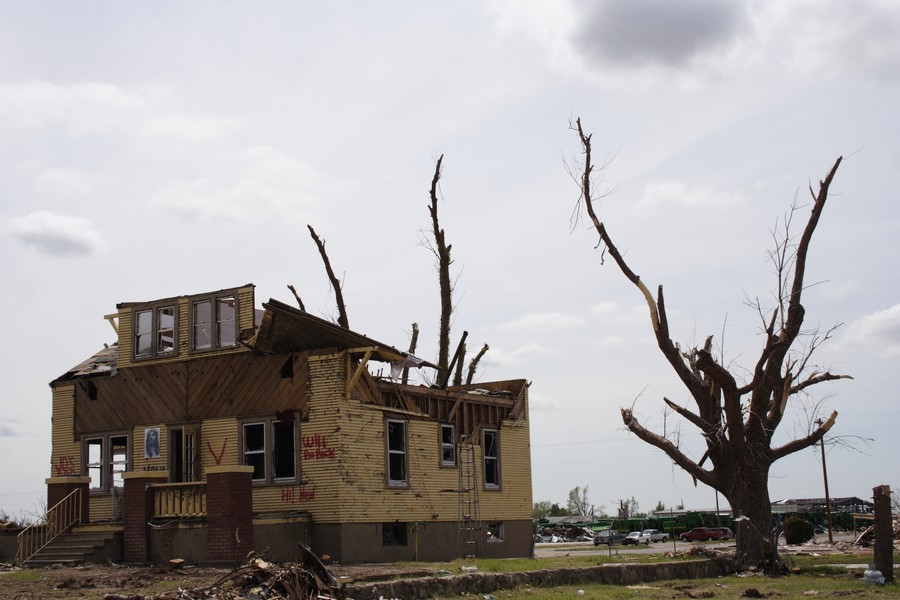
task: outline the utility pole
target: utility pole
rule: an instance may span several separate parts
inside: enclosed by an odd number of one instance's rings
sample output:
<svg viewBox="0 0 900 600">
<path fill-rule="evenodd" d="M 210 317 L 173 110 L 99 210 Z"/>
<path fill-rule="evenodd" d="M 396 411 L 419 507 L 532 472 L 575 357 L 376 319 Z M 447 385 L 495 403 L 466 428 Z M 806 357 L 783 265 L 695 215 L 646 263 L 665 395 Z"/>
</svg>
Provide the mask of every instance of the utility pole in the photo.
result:
<svg viewBox="0 0 900 600">
<path fill-rule="evenodd" d="M 828 536 L 829 544 L 833 544 L 833 537 L 832 518 L 826 465 L 824 439 L 824 434 L 820 441 L 821 445 L 820 446 L 821 450 L 823 474 L 825 494 L 827 523 L 828 525 Z M 821 418 L 816 421 L 817 425 L 821 426 L 823 422 Z"/>
</svg>

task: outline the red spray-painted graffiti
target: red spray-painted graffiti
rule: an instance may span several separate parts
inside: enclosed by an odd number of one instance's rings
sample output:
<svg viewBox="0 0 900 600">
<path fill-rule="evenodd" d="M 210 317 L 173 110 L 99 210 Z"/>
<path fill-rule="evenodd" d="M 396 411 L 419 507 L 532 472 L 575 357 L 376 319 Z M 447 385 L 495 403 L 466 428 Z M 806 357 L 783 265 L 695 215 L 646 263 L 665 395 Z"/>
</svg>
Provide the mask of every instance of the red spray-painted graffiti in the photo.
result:
<svg viewBox="0 0 900 600">
<path fill-rule="evenodd" d="M 207 445 L 208 449 L 214 460 L 216 465 L 220 465 L 222 459 L 224 455 L 227 444 L 228 439 L 226 438 L 223 443 L 220 453 L 217 455 L 213 449 L 209 441 L 207 441 Z"/>
<path fill-rule="evenodd" d="M 312 436 L 306 436 L 302 438 L 303 456 L 303 460 L 317 460 L 328 459 L 330 460 L 335 458 L 335 448 L 328 448 L 328 441 L 326 437 L 320 434 L 316 434 Z"/>
<path fill-rule="evenodd" d="M 295 488 L 289 487 L 282 488 L 281 494 L 283 503 L 299 503 L 308 502 L 314 500 L 316 495 L 315 490 L 309 490 L 302 487 Z"/>
<path fill-rule="evenodd" d="M 75 462 L 73 457 L 69 456 L 60 456 L 57 463 L 53 468 L 56 477 L 76 476 Z"/>
</svg>

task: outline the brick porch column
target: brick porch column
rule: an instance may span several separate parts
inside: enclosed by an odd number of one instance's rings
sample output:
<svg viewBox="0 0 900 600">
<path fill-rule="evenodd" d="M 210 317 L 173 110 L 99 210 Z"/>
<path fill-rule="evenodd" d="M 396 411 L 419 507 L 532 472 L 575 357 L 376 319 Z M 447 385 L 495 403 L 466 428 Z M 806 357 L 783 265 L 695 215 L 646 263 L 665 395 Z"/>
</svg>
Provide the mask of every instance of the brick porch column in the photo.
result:
<svg viewBox="0 0 900 600">
<path fill-rule="evenodd" d="M 252 500 L 252 480 L 253 466 L 215 466 L 206 469 L 207 485 L 207 559 L 211 562 L 226 562 L 230 563 L 241 561 L 253 547 L 252 522 L 253 513 Z"/>
<path fill-rule="evenodd" d="M 153 516 L 153 492 L 149 485 L 155 483 L 163 483 L 167 481 L 169 474 L 165 471 L 129 471 L 122 474 L 124 479 L 123 558 L 124 563 L 138 563 L 143 564 L 150 561 L 150 551 L 149 522 Z"/>
<path fill-rule="evenodd" d="M 76 489 L 81 489 L 81 494 L 80 523 L 87 523 L 90 521 L 89 510 L 89 491 L 90 477 L 87 476 L 53 477 L 45 479 L 47 487 L 47 508 L 48 510 L 56 505 Z"/>
</svg>

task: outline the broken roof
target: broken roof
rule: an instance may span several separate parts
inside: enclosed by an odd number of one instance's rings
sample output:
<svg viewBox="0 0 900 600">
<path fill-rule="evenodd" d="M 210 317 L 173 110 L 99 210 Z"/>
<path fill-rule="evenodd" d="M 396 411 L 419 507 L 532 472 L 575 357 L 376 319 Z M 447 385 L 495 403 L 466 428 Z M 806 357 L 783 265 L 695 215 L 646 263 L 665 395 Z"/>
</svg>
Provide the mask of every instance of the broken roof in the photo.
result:
<svg viewBox="0 0 900 600">
<path fill-rule="evenodd" d="M 320 318 L 271 298 L 268 303 L 262 303 L 266 310 L 256 335 L 247 342 L 248 346 L 258 351 L 266 353 L 285 353 L 332 348 L 339 350 L 356 349 L 364 349 L 373 351 L 372 358 L 388 362 L 404 361 L 410 354 Z M 433 364 L 423 361 L 421 365 L 436 368 Z"/>
</svg>

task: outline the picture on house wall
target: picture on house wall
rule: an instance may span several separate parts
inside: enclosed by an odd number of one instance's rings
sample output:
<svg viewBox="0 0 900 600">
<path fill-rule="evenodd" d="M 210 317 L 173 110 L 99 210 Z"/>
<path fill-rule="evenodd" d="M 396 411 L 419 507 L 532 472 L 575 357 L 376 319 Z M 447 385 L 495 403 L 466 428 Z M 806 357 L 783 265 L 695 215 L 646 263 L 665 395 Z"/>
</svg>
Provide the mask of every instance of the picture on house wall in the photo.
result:
<svg viewBox="0 0 900 600">
<path fill-rule="evenodd" d="M 160 428 L 145 428 L 144 437 L 145 437 L 144 450 L 144 458 L 148 459 L 159 458 L 161 454 L 160 447 Z"/>
</svg>

